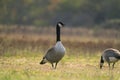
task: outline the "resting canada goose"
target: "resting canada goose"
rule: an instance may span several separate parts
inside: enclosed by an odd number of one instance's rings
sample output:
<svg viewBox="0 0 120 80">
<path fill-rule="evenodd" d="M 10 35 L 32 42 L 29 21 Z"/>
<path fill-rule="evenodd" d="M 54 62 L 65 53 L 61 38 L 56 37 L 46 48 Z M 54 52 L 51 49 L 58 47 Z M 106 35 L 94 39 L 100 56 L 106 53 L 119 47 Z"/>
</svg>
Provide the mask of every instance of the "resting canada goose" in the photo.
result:
<svg viewBox="0 0 120 80">
<path fill-rule="evenodd" d="M 120 58 L 120 53 L 117 49 L 109 48 L 110 49 L 106 49 L 103 53 L 101 57 L 100 64 L 100 68 L 101 70 L 104 63 L 105 60 L 108 64 L 110 70 L 110 63 L 113 63 L 112 68 L 113 69 L 115 64 Z"/>
<path fill-rule="evenodd" d="M 60 28 L 64 26 L 65 25 L 61 22 L 58 22 L 56 26 L 56 35 L 57 33 L 56 38 L 56 42 L 55 46 L 54 46 L 47 51 L 47 52 L 40 63 L 41 64 L 45 64 L 47 62 L 51 63 L 53 68 L 57 69 L 56 68 L 58 63 L 63 57 L 65 53 L 65 49 L 61 41 L 60 36 Z M 54 64 L 55 62 L 55 66 Z"/>
</svg>

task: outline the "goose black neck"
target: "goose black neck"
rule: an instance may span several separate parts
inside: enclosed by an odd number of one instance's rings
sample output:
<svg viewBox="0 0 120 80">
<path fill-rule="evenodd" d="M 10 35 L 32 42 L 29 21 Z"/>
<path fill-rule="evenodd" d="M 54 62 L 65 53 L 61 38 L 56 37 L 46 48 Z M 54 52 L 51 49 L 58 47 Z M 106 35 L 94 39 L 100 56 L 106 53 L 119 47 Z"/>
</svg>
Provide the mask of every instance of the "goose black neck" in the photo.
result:
<svg viewBox="0 0 120 80">
<path fill-rule="evenodd" d="M 56 42 L 59 41 L 61 41 L 60 36 L 60 28 L 57 24 L 56 29 Z"/>
<path fill-rule="evenodd" d="M 103 57 L 101 55 L 101 59 L 100 62 L 103 63 L 104 63 Z"/>
<path fill-rule="evenodd" d="M 116 59 L 119 59 L 120 61 L 120 55 L 116 57 L 118 58 Z"/>
</svg>

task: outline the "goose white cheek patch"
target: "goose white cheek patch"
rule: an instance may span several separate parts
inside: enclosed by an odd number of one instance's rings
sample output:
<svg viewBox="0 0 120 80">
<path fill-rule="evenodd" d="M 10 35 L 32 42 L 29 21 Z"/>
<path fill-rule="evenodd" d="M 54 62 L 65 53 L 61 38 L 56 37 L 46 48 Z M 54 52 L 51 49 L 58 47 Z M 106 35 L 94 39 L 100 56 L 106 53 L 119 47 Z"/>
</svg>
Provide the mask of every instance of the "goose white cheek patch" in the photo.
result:
<svg viewBox="0 0 120 80">
<path fill-rule="evenodd" d="M 44 62 L 48 62 L 48 60 L 46 58 L 42 60 L 44 60 Z"/>
<path fill-rule="evenodd" d="M 58 23 L 59 27 L 62 27 L 63 25 L 59 23 L 59 25 Z"/>
</svg>

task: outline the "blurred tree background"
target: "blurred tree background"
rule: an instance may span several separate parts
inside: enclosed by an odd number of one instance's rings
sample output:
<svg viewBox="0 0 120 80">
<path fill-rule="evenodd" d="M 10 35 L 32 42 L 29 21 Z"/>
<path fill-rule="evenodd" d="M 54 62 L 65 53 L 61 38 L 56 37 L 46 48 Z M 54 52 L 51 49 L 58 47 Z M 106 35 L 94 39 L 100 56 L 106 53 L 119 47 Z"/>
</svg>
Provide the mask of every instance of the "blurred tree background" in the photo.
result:
<svg viewBox="0 0 120 80">
<path fill-rule="evenodd" d="M 20 25 L 25 25 L 44 26 L 48 26 L 53 25 L 58 21 L 62 21 L 69 26 L 90 27 L 97 26 L 107 28 L 119 28 L 120 24 L 120 0 L 0 0 L 0 24 L 15 25 L 22 26 Z"/>
</svg>

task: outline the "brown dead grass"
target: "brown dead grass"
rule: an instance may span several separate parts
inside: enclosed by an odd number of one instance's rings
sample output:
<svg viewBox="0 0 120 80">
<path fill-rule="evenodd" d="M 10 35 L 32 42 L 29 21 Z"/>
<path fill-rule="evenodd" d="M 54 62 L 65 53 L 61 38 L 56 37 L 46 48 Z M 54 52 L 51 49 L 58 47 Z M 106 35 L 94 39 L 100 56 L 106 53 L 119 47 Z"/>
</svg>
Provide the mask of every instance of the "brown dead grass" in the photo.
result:
<svg viewBox="0 0 120 80">
<path fill-rule="evenodd" d="M 22 51 L 27 50 L 29 52 L 34 52 L 38 53 L 42 52 L 46 52 L 46 50 L 55 44 L 55 37 L 56 37 L 55 33 L 55 29 L 51 27 L 42 27 L 38 28 L 34 27 L 18 27 L 14 26 L 10 27 L 2 27 L 4 26 L 0 27 L 0 54 L 2 55 L 6 53 L 12 54 L 14 55 L 18 53 L 18 51 Z M 62 41 L 64 45 L 68 51 L 68 54 L 72 54 L 74 48 L 74 51 L 76 51 L 76 54 L 85 53 L 90 53 L 92 54 L 97 52 L 102 51 L 107 48 L 115 48 L 120 49 L 120 34 L 119 30 L 115 30 L 107 29 L 108 30 L 100 29 L 95 29 L 77 28 L 71 28 L 67 27 L 67 28 L 62 29 Z M 24 54 L 24 52 L 21 52 L 21 54 Z M 81 53 L 78 53 L 79 52 Z"/>
</svg>

